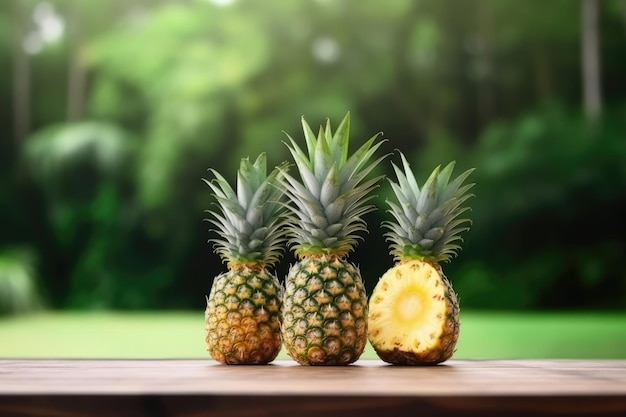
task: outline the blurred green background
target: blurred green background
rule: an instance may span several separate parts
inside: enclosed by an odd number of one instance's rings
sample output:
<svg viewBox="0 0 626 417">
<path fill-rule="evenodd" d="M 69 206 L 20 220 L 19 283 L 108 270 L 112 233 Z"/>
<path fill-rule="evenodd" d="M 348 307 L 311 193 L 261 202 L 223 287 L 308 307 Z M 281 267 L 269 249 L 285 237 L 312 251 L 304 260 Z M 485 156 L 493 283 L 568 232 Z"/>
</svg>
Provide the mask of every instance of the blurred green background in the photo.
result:
<svg viewBox="0 0 626 417">
<path fill-rule="evenodd" d="M 0 338 L 14 337 L 15 314 L 78 311 L 196 311 L 200 318 L 214 276 L 226 269 L 207 242 L 211 236 L 204 211 L 214 203 L 202 179 L 212 167 L 233 181 L 239 158 L 266 152 L 271 166 L 289 159 L 283 131 L 302 141 L 300 116 L 316 127 L 328 117 L 335 126 L 348 110 L 352 116 L 352 142 L 355 147 L 377 132 L 384 132 L 383 152 L 404 151 L 422 182 L 434 166 L 456 159 L 458 172 L 476 166 L 471 230 L 465 234 L 464 251 L 444 268 L 459 294 L 463 311 L 483 311 L 495 318 L 531 311 L 603 311 L 596 323 L 613 316 L 614 356 L 622 352 L 626 320 L 626 243 L 622 218 L 626 208 L 626 0 L 385 0 L 79 0 L 3 0 L 0 5 L 0 94 L 8 107 L 0 115 Z M 391 191 L 385 182 L 378 191 L 379 210 L 366 216 L 370 232 L 351 258 L 361 269 L 369 292 L 391 262 L 379 223 L 388 218 L 384 201 Z M 287 253 L 276 272 L 283 277 L 294 257 Z M 17 326 L 32 335 L 37 327 Z M 380 171 L 392 175 L 388 162 Z"/>
</svg>

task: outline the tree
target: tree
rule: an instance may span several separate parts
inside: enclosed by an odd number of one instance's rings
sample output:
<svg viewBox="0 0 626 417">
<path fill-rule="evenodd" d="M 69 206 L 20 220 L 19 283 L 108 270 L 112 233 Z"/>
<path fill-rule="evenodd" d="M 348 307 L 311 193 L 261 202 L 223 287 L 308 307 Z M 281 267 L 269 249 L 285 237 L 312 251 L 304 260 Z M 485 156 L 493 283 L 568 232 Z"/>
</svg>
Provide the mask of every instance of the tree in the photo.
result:
<svg viewBox="0 0 626 417">
<path fill-rule="evenodd" d="M 18 147 L 26 138 L 30 132 L 31 116 L 30 106 L 31 106 L 31 78 L 30 62 L 29 58 L 23 46 L 24 39 L 26 35 L 27 9 L 26 2 L 17 0 L 14 5 L 14 37 L 13 41 L 14 45 L 13 58 L 13 77 L 14 93 L 13 100 L 14 130 L 15 140 Z"/>
<path fill-rule="evenodd" d="M 581 22 L 582 26 L 581 35 L 582 82 L 584 110 L 588 118 L 592 123 L 596 123 L 601 115 L 602 109 L 601 74 L 600 49 L 600 31 L 599 0 L 581 0 Z"/>
</svg>

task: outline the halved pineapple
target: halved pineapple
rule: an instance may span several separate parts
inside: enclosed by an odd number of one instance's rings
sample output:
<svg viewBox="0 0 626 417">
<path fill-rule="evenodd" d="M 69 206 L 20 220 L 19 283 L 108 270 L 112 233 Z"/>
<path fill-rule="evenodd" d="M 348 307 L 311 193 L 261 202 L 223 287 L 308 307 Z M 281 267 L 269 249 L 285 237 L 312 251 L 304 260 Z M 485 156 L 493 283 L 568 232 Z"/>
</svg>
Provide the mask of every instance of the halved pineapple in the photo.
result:
<svg viewBox="0 0 626 417">
<path fill-rule="evenodd" d="M 458 300 L 448 281 L 438 267 L 427 262 L 414 260 L 397 264 L 384 274 L 370 299 L 369 325 L 370 329 L 369 339 L 381 359 L 391 363 L 416 364 L 435 364 L 448 359 L 453 355 L 459 332 L 460 325 Z"/>
<path fill-rule="evenodd" d="M 401 154 L 403 169 L 393 165 L 398 182 L 390 182 L 398 202 L 387 201 L 394 219 L 383 224 L 390 230 L 386 235 L 397 264 L 384 274 L 377 284 L 369 301 L 369 327 L 368 338 L 381 359 L 389 363 L 407 365 L 432 365 L 445 361 L 453 355 L 460 330 L 458 299 L 450 283 L 443 273 L 439 263 L 450 260 L 460 248 L 457 242 L 462 241 L 460 234 L 468 229 L 469 219 L 458 217 L 468 209 L 462 204 L 473 195 L 467 192 L 474 184 L 462 184 L 473 170 L 466 171 L 450 182 L 454 162 L 435 169 L 423 186 L 419 187 L 404 155 Z"/>
</svg>

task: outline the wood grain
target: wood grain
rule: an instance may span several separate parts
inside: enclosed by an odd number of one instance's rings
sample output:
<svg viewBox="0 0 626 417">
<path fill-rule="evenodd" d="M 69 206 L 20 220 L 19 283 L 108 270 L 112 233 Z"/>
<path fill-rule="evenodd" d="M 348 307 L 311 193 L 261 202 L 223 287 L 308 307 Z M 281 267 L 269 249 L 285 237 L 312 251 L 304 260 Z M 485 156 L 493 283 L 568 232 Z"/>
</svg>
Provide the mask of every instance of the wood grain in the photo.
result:
<svg viewBox="0 0 626 417">
<path fill-rule="evenodd" d="M 267 366 L 223 366 L 211 360 L 0 360 L 0 415 L 31 416 L 41 415 L 70 416 L 88 415 L 95 416 L 123 415 L 186 416 L 215 415 L 253 416 L 303 416 L 334 412 L 343 416 L 394 415 L 563 415 L 626 416 L 626 360 L 452 360 L 435 367 L 405 367 L 391 366 L 376 360 L 362 360 L 348 367 L 305 367 L 290 361 L 277 361 Z"/>
</svg>

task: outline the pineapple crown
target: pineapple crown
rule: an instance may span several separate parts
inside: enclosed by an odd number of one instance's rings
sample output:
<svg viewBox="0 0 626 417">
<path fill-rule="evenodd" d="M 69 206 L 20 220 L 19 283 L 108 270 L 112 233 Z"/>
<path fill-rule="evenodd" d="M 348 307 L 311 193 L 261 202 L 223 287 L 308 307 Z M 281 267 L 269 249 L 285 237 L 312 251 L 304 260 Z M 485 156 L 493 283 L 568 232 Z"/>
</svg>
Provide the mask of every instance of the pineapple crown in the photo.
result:
<svg viewBox="0 0 626 417">
<path fill-rule="evenodd" d="M 367 232 L 366 222 L 361 217 L 376 208 L 366 202 L 373 198 L 370 193 L 382 176 L 368 180 L 364 179 L 386 156 L 380 157 L 373 162 L 369 161 L 383 142 L 374 143 L 379 134 L 372 137 L 349 157 L 349 145 L 350 115 L 349 111 L 333 134 L 329 119 L 316 136 L 302 117 L 302 122 L 307 150 L 306 154 L 287 133 L 289 143 L 286 143 L 299 171 L 301 182 L 283 171 L 285 191 L 292 203 L 288 206 L 292 214 L 292 220 L 288 227 L 290 242 L 297 256 L 302 257 L 325 254 L 343 257 L 356 246 L 360 232 Z"/>
<path fill-rule="evenodd" d="M 403 169 L 392 163 L 398 182 L 389 181 L 399 203 L 387 200 L 391 213 L 395 220 L 383 222 L 383 226 L 390 230 L 385 235 L 390 243 L 390 252 L 396 261 L 419 259 L 431 260 L 435 262 L 450 261 L 461 248 L 457 242 L 462 241 L 460 234 L 469 229 L 470 219 L 458 217 L 470 208 L 462 204 L 474 194 L 467 193 L 474 183 L 461 185 L 475 169 L 467 170 L 449 182 L 455 164 L 454 160 L 443 168 L 437 166 L 420 190 L 413 173 L 404 155 L 400 153 Z"/>
<path fill-rule="evenodd" d="M 286 240 L 284 227 L 287 217 L 283 215 L 286 209 L 281 199 L 284 191 L 281 186 L 280 179 L 287 167 L 285 164 L 275 169 L 267 176 L 266 155 L 262 152 L 253 164 L 247 157 L 242 159 L 237 175 L 237 192 L 235 192 L 224 177 L 214 170 L 210 169 L 215 178 L 210 182 L 204 179 L 213 192 L 219 210 L 206 210 L 214 217 L 208 220 L 218 228 L 213 229 L 221 238 L 210 240 L 223 261 L 228 263 L 229 269 L 244 265 L 250 267 L 264 268 L 274 264 L 279 260 L 282 250 L 282 245 Z"/>
</svg>

